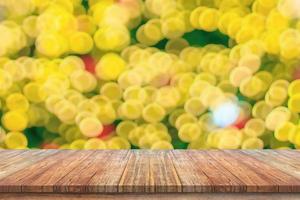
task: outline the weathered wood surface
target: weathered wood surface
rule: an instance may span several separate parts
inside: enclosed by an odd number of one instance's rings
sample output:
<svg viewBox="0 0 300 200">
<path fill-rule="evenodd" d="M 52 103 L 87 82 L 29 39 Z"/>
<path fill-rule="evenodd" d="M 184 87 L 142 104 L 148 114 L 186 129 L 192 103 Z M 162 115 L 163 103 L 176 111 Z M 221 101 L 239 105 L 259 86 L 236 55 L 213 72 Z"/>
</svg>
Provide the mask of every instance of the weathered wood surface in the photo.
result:
<svg viewBox="0 0 300 200">
<path fill-rule="evenodd" d="M 291 193 L 225 193 L 227 194 L 221 193 L 172 193 L 142 194 L 54 194 L 38 193 L 40 194 L 32 193 L 28 193 L 24 194 L 20 193 L 11 193 L 7 194 L 3 194 L 0 196 L 0 200 L 300 200 L 300 195 L 295 193 L 289 194 Z"/>
<path fill-rule="evenodd" d="M 2 150 L 0 154 L 0 193 L 0 197 L 11 194 L 18 198 L 18 193 L 39 194 L 44 193 L 45 195 L 53 193 L 60 194 L 97 194 L 108 195 L 112 193 L 191 193 L 210 193 L 215 192 L 242 193 L 273 193 L 300 192 L 300 152 L 284 150 L 276 151 L 267 150 L 263 151 L 180 151 L 146 151 L 142 150 L 128 151 L 86 151 L 52 150 L 8 151 Z"/>
</svg>

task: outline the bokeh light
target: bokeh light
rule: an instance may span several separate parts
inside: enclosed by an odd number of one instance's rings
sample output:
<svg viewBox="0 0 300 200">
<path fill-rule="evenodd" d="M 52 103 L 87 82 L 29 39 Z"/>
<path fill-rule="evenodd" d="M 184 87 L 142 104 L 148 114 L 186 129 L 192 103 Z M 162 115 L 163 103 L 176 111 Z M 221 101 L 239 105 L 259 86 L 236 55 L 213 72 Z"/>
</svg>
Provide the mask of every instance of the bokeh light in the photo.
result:
<svg viewBox="0 0 300 200">
<path fill-rule="evenodd" d="M 299 19 L 300 17 L 300 0 L 280 0 L 278 5 L 278 9 L 282 15 L 283 15 L 290 18 L 295 19 Z"/>
<path fill-rule="evenodd" d="M 11 149 L 43 148 L 48 149 L 144 149 L 225 149 L 300 148 L 300 126 L 299 122 L 300 102 L 300 0 L 120 0 L 0 0 L 0 148 Z"/>
<path fill-rule="evenodd" d="M 240 114 L 240 109 L 236 103 L 230 102 L 224 102 L 216 107 L 212 112 L 213 112 L 213 120 L 216 125 L 221 128 L 224 128 L 233 125 L 237 120 Z"/>
</svg>

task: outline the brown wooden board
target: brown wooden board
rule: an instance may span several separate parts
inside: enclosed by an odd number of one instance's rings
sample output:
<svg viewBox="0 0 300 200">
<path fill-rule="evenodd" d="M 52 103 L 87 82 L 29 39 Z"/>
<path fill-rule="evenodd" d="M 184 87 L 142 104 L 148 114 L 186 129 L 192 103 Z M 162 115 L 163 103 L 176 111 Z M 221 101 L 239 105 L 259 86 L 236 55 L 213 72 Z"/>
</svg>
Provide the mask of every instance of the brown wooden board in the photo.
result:
<svg viewBox="0 0 300 200">
<path fill-rule="evenodd" d="M 123 193 L 215 193 L 223 192 L 236 193 L 271 193 L 300 192 L 300 155 L 299 151 L 280 150 L 276 151 L 269 150 L 265 151 L 221 151 L 217 150 L 209 151 L 183 151 L 179 150 L 167 151 L 128 150 L 124 151 L 83 151 L 61 150 L 28 150 L 24 151 L 18 150 L 1 150 L 0 155 L 0 191 L 2 195 L 22 193 L 67 194 L 100 194 Z"/>
<path fill-rule="evenodd" d="M 160 193 L 148 194 L 150 193 L 142 194 L 52 194 L 42 193 L 38 194 L 34 193 L 11 193 L 7 194 L 0 194 L 0 200 L 300 200 L 300 194 L 292 193 L 294 194 L 286 193 L 167 193 Z"/>
</svg>

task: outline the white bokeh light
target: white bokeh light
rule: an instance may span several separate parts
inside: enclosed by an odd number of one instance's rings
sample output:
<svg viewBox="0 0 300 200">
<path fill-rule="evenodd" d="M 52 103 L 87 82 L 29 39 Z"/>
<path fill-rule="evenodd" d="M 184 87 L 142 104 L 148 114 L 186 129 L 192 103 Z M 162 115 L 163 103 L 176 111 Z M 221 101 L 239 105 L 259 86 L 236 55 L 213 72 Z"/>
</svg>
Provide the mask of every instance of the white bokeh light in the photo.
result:
<svg viewBox="0 0 300 200">
<path fill-rule="evenodd" d="M 212 111 L 213 115 L 213 123 L 219 127 L 224 128 L 229 126 L 235 123 L 239 117 L 240 113 L 240 109 L 238 105 L 236 103 L 230 102 L 225 102 L 227 103 L 223 103 L 218 106 Z"/>
<path fill-rule="evenodd" d="M 278 9 L 281 14 L 286 17 L 293 19 L 299 19 L 300 17 L 300 0 L 280 0 L 278 4 Z"/>
</svg>

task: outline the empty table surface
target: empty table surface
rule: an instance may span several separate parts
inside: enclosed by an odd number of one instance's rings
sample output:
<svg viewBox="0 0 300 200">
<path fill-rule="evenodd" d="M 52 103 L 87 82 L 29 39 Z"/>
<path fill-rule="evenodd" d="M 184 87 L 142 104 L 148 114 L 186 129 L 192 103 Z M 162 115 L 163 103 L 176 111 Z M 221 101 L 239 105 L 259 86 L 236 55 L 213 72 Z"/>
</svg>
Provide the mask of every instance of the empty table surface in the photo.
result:
<svg viewBox="0 0 300 200">
<path fill-rule="evenodd" d="M 83 151 L 61 150 L 1 150 L 0 155 L 0 196 L 8 198 L 10 194 L 14 194 L 17 199 L 18 193 L 32 195 L 37 194 L 44 195 L 53 194 L 57 195 L 64 194 L 109 195 L 113 193 L 130 195 L 151 193 L 186 194 L 203 194 L 227 192 L 232 194 L 245 193 L 273 193 L 300 192 L 300 151 L 285 150 L 275 151 L 271 150 L 257 151 L 232 151 L 228 150 L 222 151 L 217 150 L 205 151 L 183 151 L 179 150 L 167 151 L 130 150 L 120 151 Z"/>
</svg>

